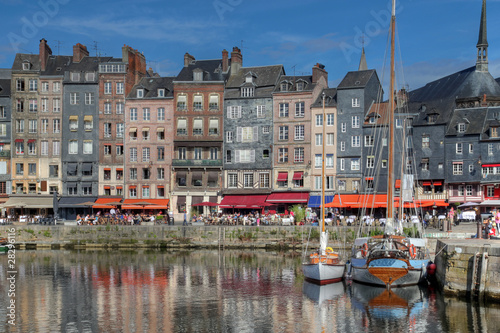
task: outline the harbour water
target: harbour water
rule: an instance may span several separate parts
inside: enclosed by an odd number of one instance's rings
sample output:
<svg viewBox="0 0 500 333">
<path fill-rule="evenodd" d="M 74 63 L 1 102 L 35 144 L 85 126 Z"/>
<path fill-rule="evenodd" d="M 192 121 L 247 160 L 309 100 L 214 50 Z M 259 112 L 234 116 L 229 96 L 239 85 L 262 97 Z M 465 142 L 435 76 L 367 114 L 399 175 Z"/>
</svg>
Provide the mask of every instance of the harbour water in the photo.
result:
<svg viewBox="0 0 500 333">
<path fill-rule="evenodd" d="M 500 307 L 444 297 L 432 289 L 415 287 L 391 291 L 349 283 L 340 283 L 320 287 L 304 282 L 301 272 L 301 254 L 257 251 L 232 251 L 200 250 L 184 252 L 138 250 L 134 251 L 89 251 L 39 250 L 35 251 L 17 251 L 15 257 L 15 326 L 9 323 L 9 292 L 7 255 L 0 255 L 0 332 L 494 332 L 498 331 L 497 319 L 500 315 Z"/>
</svg>

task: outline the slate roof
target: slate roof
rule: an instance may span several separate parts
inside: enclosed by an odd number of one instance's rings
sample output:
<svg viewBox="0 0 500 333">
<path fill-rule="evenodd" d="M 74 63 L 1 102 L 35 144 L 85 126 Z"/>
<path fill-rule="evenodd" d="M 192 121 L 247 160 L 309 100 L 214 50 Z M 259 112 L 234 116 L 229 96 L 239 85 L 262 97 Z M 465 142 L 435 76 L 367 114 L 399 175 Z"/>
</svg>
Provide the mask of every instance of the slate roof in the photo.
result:
<svg viewBox="0 0 500 333">
<path fill-rule="evenodd" d="M 212 60 L 195 60 L 190 63 L 187 67 L 183 67 L 174 81 L 193 81 L 193 71 L 196 69 L 201 69 L 204 73 L 203 77 L 203 81 L 224 81 L 226 76 L 222 71 L 222 59 L 216 59 Z M 230 63 L 230 60 L 227 61 Z"/>
<path fill-rule="evenodd" d="M 46 67 L 46 70 L 42 72 L 41 73 L 42 76 L 47 75 L 53 76 L 58 75 L 63 76 L 65 71 L 69 69 L 68 68 L 72 63 L 73 56 L 49 56 Z"/>
<path fill-rule="evenodd" d="M 499 140 L 499 138 L 498 137 L 492 138 L 490 136 L 490 129 L 491 127 L 495 127 L 500 128 L 500 107 L 489 107 L 488 109 L 484 109 L 486 110 L 483 123 L 482 130 L 480 134 L 480 140 Z"/>
<path fill-rule="evenodd" d="M 311 106 L 316 108 L 324 106 L 323 105 L 323 93 L 325 93 L 325 107 L 335 107 L 337 104 L 337 89 L 335 88 L 325 88 L 319 95 L 316 100 Z"/>
<path fill-rule="evenodd" d="M 134 86 L 126 98 L 131 99 L 136 99 L 137 93 L 137 89 L 144 89 L 144 97 L 139 99 L 158 98 L 158 89 L 165 88 L 165 97 L 159 97 L 162 98 L 173 98 L 173 81 L 177 78 L 173 77 L 145 77 L 140 80 L 139 83 Z"/>
<path fill-rule="evenodd" d="M 357 88 L 361 89 L 365 87 L 373 75 L 377 75 L 375 70 L 372 69 L 370 70 L 354 71 L 348 72 L 341 82 L 337 88 L 338 90 L 345 89 L 357 89 Z"/>
<path fill-rule="evenodd" d="M 304 91 L 312 91 L 316 85 L 317 84 L 312 82 L 312 75 L 306 76 L 288 76 L 282 75 L 276 87 L 274 92 L 277 93 L 301 92 Z M 290 83 L 287 91 L 281 91 L 281 83 L 284 83 L 282 82 L 286 82 Z M 301 91 L 299 91 L 298 92 L 296 83 L 302 81 L 305 85 Z"/>
<path fill-rule="evenodd" d="M 98 71 L 98 67 L 100 63 L 108 62 L 113 57 L 92 57 L 86 56 L 82 58 L 80 62 L 73 62 L 68 66 L 68 70 L 70 71 L 89 72 Z"/>
<path fill-rule="evenodd" d="M 11 79 L 12 71 L 13 70 L 9 69 L 5 68 L 6 69 L 0 69 L 0 79 L 9 79 L 9 80 Z"/>
<path fill-rule="evenodd" d="M 23 71 L 22 66 L 22 65 L 25 61 L 29 61 L 30 62 L 32 66 L 30 70 L 26 70 L 25 72 L 36 71 L 40 71 L 40 66 L 39 55 L 37 54 L 25 54 L 17 53 L 14 60 L 12 68 L 12 71 Z"/>
<path fill-rule="evenodd" d="M 9 79 L 0 79 L 0 97 L 10 97 L 11 91 L 11 80 Z"/>
<path fill-rule="evenodd" d="M 478 135 L 482 133 L 484 129 L 484 120 L 486 116 L 487 112 L 487 108 L 481 108 L 456 109 L 453 113 L 446 130 L 446 136 L 467 135 Z M 458 124 L 463 123 L 465 124 L 465 132 L 461 133 L 458 132 Z"/>
<path fill-rule="evenodd" d="M 229 76 L 226 85 L 224 99 L 241 98 L 240 88 L 248 85 L 249 83 L 246 83 L 246 77 L 250 72 L 254 77 L 254 82 L 250 84 L 255 87 L 254 98 L 271 97 L 274 90 L 280 80 L 280 76 L 285 73 L 282 65 L 270 65 L 272 66 L 250 67 L 242 67 L 236 74 Z"/>
</svg>

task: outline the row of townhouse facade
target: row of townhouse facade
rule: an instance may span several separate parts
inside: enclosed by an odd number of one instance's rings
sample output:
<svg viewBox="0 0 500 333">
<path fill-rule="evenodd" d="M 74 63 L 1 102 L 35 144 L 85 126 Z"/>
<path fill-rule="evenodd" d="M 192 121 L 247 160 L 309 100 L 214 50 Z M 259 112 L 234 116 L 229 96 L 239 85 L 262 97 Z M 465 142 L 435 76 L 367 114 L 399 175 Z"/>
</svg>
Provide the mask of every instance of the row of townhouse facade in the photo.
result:
<svg viewBox="0 0 500 333">
<path fill-rule="evenodd" d="M 324 185 L 328 196 L 338 193 L 386 193 L 388 133 L 387 102 L 379 102 L 384 93 L 376 71 L 367 68 L 364 52 L 358 70 L 348 72 L 336 88 L 328 88 L 328 75 L 323 64 L 314 64 L 311 75 L 286 75 L 282 65 L 244 67 L 242 51 L 236 47 L 230 53 L 223 49 L 221 59 L 197 60 L 186 52 L 182 70 L 174 77 L 161 77 L 146 68 L 146 58 L 139 52 L 124 44 L 121 58 L 90 56 L 84 45 L 75 44 L 72 56 L 54 56 L 46 41 L 41 39 L 38 55 L 17 54 L 11 69 L 0 71 L 0 198 L 6 208 L 50 210 L 54 205 L 53 194 L 58 193 L 57 205 L 61 218 L 72 219 L 89 202 L 103 203 L 123 200 L 123 208 L 137 208 L 134 203 L 141 200 L 156 203 L 155 207 L 180 214 L 203 202 L 222 203 L 221 207 L 257 209 L 271 205 L 281 213 L 294 204 L 316 206 L 323 185 L 322 164 L 325 164 Z M 454 202 L 500 200 L 500 107 L 500 87 L 488 71 L 485 13 L 478 44 L 478 58 L 475 66 L 432 82 L 419 89 L 397 93 L 395 150 L 397 156 L 410 156 L 403 162 L 399 158 L 394 168 L 405 174 L 414 174 L 415 198 L 434 202 L 432 206 L 444 206 Z M 397 174 L 395 188 L 401 187 L 401 177 Z"/>
</svg>

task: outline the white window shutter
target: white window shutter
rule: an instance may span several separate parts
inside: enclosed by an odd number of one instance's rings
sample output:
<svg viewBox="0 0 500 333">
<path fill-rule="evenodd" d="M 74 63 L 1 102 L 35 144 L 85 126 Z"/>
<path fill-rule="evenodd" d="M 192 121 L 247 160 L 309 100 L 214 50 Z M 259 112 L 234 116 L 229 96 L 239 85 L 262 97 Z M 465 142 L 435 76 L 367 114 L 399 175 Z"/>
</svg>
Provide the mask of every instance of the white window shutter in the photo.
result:
<svg viewBox="0 0 500 333">
<path fill-rule="evenodd" d="M 253 164 L 255 161 L 255 150 L 250 150 L 250 160 Z"/>
<path fill-rule="evenodd" d="M 253 140 L 254 142 L 258 142 L 258 128 L 259 130 L 258 126 L 254 126 L 253 129 Z"/>
<path fill-rule="evenodd" d="M 242 107 L 240 106 L 238 106 L 238 118 L 241 118 L 242 116 Z"/>
<path fill-rule="evenodd" d="M 241 127 L 237 127 L 237 137 L 236 142 L 242 142 L 242 132 L 243 128 Z"/>
<path fill-rule="evenodd" d="M 227 106 L 227 117 L 228 119 L 232 119 L 231 114 L 231 106 Z"/>
<path fill-rule="evenodd" d="M 239 163 L 240 161 L 240 150 L 235 150 L 235 163 Z"/>
</svg>

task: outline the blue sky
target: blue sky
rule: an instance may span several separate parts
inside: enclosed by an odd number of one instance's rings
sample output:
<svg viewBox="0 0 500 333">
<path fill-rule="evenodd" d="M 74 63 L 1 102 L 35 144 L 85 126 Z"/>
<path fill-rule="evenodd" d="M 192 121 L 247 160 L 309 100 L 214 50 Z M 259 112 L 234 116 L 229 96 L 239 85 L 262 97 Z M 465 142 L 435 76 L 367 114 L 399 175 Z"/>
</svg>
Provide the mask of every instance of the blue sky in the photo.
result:
<svg viewBox="0 0 500 333">
<path fill-rule="evenodd" d="M 2 11 L 0 46 L 0 68 L 11 68 L 15 52 L 38 53 L 39 39 L 46 38 L 54 54 L 70 55 L 74 44 L 79 42 L 87 46 L 91 54 L 121 57 L 121 47 L 126 44 L 144 53 L 149 66 L 162 75 L 173 76 L 179 72 L 183 64 L 183 55 L 187 51 L 198 59 L 220 59 L 223 48 L 231 51 L 234 45 L 242 49 L 244 66 L 255 66 L 283 64 L 288 75 L 310 75 L 312 66 L 318 62 L 324 64 L 329 74 L 330 86 L 336 86 L 347 72 L 357 69 L 361 52 L 361 36 L 364 36 L 368 67 L 377 69 L 381 78 L 387 44 L 390 0 L 310 0 L 306 1 L 262 0 L 110 0 L 106 1 L 86 0 L 0 0 Z M 403 74 L 397 82 L 415 89 L 435 79 L 474 65 L 482 0 L 400 0 L 398 4 L 397 24 L 399 45 L 397 52 L 398 73 Z M 500 0 L 487 0 L 490 72 L 495 78 L 500 76 Z"/>
</svg>

